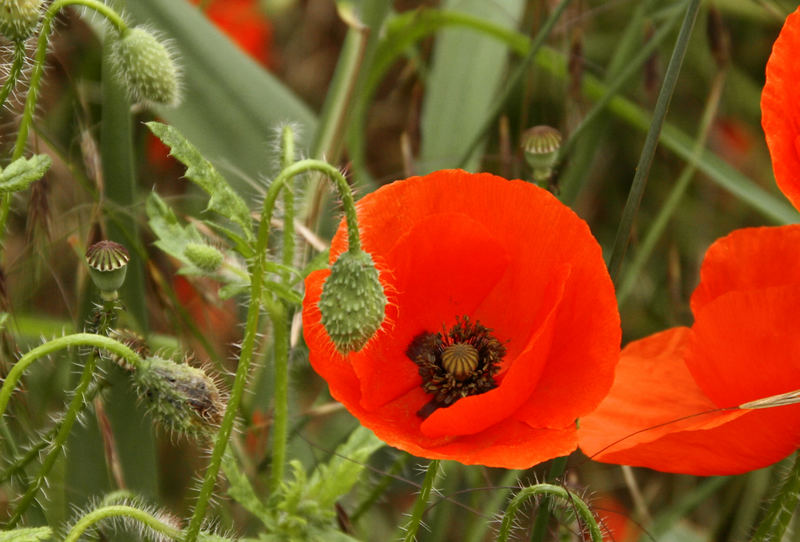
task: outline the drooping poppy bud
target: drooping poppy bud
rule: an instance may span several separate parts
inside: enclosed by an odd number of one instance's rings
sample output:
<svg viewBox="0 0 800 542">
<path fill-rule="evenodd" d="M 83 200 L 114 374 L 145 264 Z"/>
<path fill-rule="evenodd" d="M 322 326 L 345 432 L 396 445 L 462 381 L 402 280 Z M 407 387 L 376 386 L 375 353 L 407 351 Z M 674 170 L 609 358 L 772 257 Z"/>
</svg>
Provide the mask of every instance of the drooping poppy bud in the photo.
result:
<svg viewBox="0 0 800 542">
<path fill-rule="evenodd" d="M 531 128 L 524 132 L 521 143 L 527 161 L 533 170 L 533 181 L 539 184 L 546 183 L 552 177 L 552 170 L 556 162 L 562 139 L 561 133 L 553 127 L 545 125 L 539 125 Z"/>
<path fill-rule="evenodd" d="M 165 45 L 153 33 L 142 27 L 127 29 L 113 44 L 112 52 L 119 77 L 134 102 L 147 102 L 165 105 L 176 105 L 179 100 L 178 70 L 172 55 Z"/>
<path fill-rule="evenodd" d="M 126 248 L 121 244 L 107 240 L 97 242 L 88 248 L 85 256 L 89 269 L 90 275 L 95 285 L 100 291 L 103 298 L 109 300 L 117 299 L 117 291 L 124 282 L 130 257 Z"/>
<path fill-rule="evenodd" d="M 359 250 L 355 252 L 348 251 L 341 254 L 333 265 L 329 276 L 325 281 L 319 303 L 322 324 L 339 352 L 344 354 L 361 350 L 375 334 L 383 322 L 387 299 L 372 257 L 367 253 Z"/>
<path fill-rule="evenodd" d="M 33 34 L 38 26 L 41 15 L 42 0 L 8 0 L 0 3 L 0 33 L 13 42 L 20 42 L 25 40 Z"/>
<path fill-rule="evenodd" d="M 155 356 L 145 358 L 135 370 L 132 376 L 137 390 L 143 401 L 147 403 L 153 416 L 168 430 L 179 435 L 201 436 L 210 432 L 220 421 L 224 407 L 217 387 L 213 380 L 201 369 Z"/>
</svg>

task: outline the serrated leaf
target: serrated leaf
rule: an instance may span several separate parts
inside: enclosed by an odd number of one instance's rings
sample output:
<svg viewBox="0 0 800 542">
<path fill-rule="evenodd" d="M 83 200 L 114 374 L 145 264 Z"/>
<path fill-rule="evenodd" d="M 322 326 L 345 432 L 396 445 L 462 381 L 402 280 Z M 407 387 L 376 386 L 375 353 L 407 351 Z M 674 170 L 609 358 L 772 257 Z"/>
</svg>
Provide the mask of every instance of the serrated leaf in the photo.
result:
<svg viewBox="0 0 800 542">
<path fill-rule="evenodd" d="M 255 516 L 263 521 L 267 521 L 270 512 L 256 494 L 247 477 L 241 472 L 229 446 L 223 455 L 222 464 L 222 469 L 229 483 L 228 494 L 241 505 Z"/>
<path fill-rule="evenodd" d="M 52 536 L 52 530 L 48 527 L 36 527 L 32 528 L 21 528 L 8 531 L 0 531 L 0 542 L 36 542 L 50 539 Z"/>
<path fill-rule="evenodd" d="M 252 241 L 254 237 L 249 209 L 244 201 L 233 189 L 224 178 L 178 130 L 174 127 L 153 121 L 146 124 L 151 131 L 165 144 L 170 147 L 172 155 L 187 167 L 186 176 L 211 196 L 206 210 L 212 210 L 227 218 L 241 227 L 248 241 Z"/>
<path fill-rule="evenodd" d="M 357 482 L 370 456 L 385 444 L 368 429 L 360 425 L 353 432 L 345 443 L 338 447 L 328 463 L 317 468 L 312 475 L 308 484 L 308 494 L 313 495 L 323 508 L 332 507 L 339 498 L 348 492 Z"/>
<path fill-rule="evenodd" d="M 21 157 L 10 164 L 0 172 L 0 193 L 8 193 L 22 191 L 28 188 L 29 185 L 42 178 L 49 168 L 51 164 L 51 160 L 49 156 L 45 155 L 35 155 L 30 158 Z"/>
<path fill-rule="evenodd" d="M 184 227 L 179 222 L 174 212 L 157 193 L 152 191 L 146 202 L 146 211 L 150 228 L 158 238 L 155 245 L 168 254 L 189 266 L 194 267 L 184 254 L 186 246 L 190 243 L 205 243 L 203 237 L 193 224 L 188 224 Z"/>
</svg>

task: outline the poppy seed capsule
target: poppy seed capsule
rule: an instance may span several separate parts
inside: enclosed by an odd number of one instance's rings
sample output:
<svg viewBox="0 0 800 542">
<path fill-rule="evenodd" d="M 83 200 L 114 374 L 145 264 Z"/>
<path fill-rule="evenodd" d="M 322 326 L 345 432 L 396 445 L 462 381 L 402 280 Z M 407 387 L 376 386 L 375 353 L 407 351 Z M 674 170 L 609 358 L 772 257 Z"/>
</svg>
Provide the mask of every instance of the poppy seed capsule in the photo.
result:
<svg viewBox="0 0 800 542">
<path fill-rule="evenodd" d="M 13 42 L 20 42 L 25 40 L 34 33 L 39 23 L 41 12 L 42 0 L 5 0 L 0 3 L 0 33 Z"/>
<path fill-rule="evenodd" d="M 330 274 L 324 283 L 318 306 L 321 313 L 321 321 L 337 350 L 344 354 L 362 349 L 375 334 L 383 321 L 387 300 L 376 268 L 372 258 L 367 252 L 359 251 L 354 253 L 347 251 L 342 253 L 333 265 Z"/>
<path fill-rule="evenodd" d="M 562 139 L 561 133 L 553 127 L 545 125 L 539 125 L 531 128 L 523 133 L 521 143 L 526 160 L 533 170 L 533 178 L 535 182 L 539 183 L 548 181 L 552 175 L 552 169 L 556 162 Z"/>
<path fill-rule="evenodd" d="M 112 45 L 112 52 L 114 63 L 118 71 L 118 75 L 133 101 L 140 102 L 147 102 L 165 105 L 176 105 L 179 100 L 178 70 L 171 54 L 164 44 L 157 39 L 150 31 L 140 27 L 127 29 Z"/>
<path fill-rule="evenodd" d="M 95 285 L 101 292 L 104 298 L 112 299 L 116 298 L 116 292 L 124 282 L 127 270 L 127 265 L 130 259 L 127 249 L 121 244 L 108 240 L 104 240 L 89 246 L 85 256 L 90 275 Z"/>
<path fill-rule="evenodd" d="M 183 435 L 200 436 L 207 434 L 214 429 L 220 420 L 224 407 L 218 390 L 212 379 L 201 369 L 155 356 L 144 359 L 131 375 L 140 398 L 148 404 L 151 412 L 162 425 L 172 432 Z"/>
<path fill-rule="evenodd" d="M 224 256 L 219 250 L 212 246 L 201 243 L 188 243 L 184 250 L 185 257 L 195 266 L 206 272 L 211 273 L 217 270 L 223 262 Z"/>
</svg>

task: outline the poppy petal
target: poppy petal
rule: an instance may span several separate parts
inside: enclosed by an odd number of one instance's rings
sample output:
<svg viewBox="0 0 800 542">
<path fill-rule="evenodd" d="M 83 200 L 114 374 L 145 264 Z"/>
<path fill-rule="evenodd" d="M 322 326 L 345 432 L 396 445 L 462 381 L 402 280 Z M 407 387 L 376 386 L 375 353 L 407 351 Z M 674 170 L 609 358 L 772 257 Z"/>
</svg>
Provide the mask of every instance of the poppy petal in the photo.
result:
<svg viewBox="0 0 800 542">
<path fill-rule="evenodd" d="M 761 97 L 762 125 L 771 157 L 776 181 L 780 189 L 796 208 L 800 209 L 800 89 L 797 82 L 800 77 L 800 7 L 788 16 L 780 33 L 773 46 L 772 52 L 766 66 L 766 81 Z"/>
<path fill-rule="evenodd" d="M 800 225 L 787 225 L 789 226 L 749 228 L 736 230 L 728 235 L 715 241 L 709 248 L 704 258 L 700 272 L 700 281 L 691 298 L 692 311 L 697 314 L 705 304 L 730 291 L 757 289 L 786 285 L 796 283 L 800 274 L 800 253 L 797 249 L 800 244 Z"/>
<path fill-rule="evenodd" d="M 604 461 L 607 454 L 635 447 L 640 444 L 656 440 L 665 434 L 687 428 L 712 427 L 742 414 L 723 412 L 707 398 L 695 383 L 683 360 L 683 355 L 689 341 L 690 329 L 683 327 L 670 329 L 631 343 L 622 350 L 612 389 L 595 411 L 580 419 L 579 428 L 580 447 L 590 458 Z"/>
<path fill-rule="evenodd" d="M 711 400 L 720 407 L 734 407 L 744 403 L 800 389 L 800 335 L 797 331 L 796 321 L 797 309 L 800 304 L 800 284 L 749 291 L 728 292 L 705 305 L 696 314 L 696 321 L 693 327 L 692 346 L 687 352 L 686 363 L 698 385 Z"/>
</svg>

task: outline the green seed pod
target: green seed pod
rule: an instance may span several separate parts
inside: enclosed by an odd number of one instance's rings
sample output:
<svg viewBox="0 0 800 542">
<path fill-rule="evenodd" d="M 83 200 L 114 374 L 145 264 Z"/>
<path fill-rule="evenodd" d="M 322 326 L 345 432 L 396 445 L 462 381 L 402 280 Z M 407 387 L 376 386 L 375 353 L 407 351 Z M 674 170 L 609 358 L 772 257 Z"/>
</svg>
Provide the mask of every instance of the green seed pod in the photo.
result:
<svg viewBox="0 0 800 542">
<path fill-rule="evenodd" d="M 543 183 L 548 181 L 552 175 L 552 169 L 556 162 L 562 139 L 561 133 L 555 128 L 544 125 L 532 127 L 523 133 L 521 145 L 524 151 L 526 160 L 533 169 L 533 180 L 538 183 Z"/>
<path fill-rule="evenodd" d="M 133 101 L 153 103 L 165 105 L 176 105 L 179 100 L 178 70 L 171 54 L 164 44 L 157 39 L 153 33 L 141 27 L 135 27 L 126 31 L 112 45 L 113 60 L 121 80 Z"/>
<path fill-rule="evenodd" d="M 124 282 L 127 270 L 127 265 L 130 259 L 127 249 L 122 245 L 113 241 L 103 240 L 89 247 L 86 253 L 86 260 L 92 280 L 101 293 L 104 299 L 116 299 L 117 291 Z"/>
<path fill-rule="evenodd" d="M 0 33 L 13 42 L 20 42 L 25 40 L 33 34 L 37 28 L 41 17 L 41 12 L 42 0 L 2 0 L 0 3 Z"/>
<path fill-rule="evenodd" d="M 211 378 L 201 369 L 155 356 L 146 358 L 132 374 L 135 386 L 142 400 L 148 403 L 151 412 L 161 424 L 172 432 L 198 437 L 209 434 L 215 429 L 221 418 L 224 407 L 217 387 Z"/>
<path fill-rule="evenodd" d="M 371 256 L 363 251 L 352 253 L 348 251 L 340 255 L 331 268 L 331 273 L 325 281 L 318 306 L 321 312 L 321 322 L 337 349 L 344 354 L 362 349 L 375 334 L 383 321 L 387 299 L 376 268 Z"/>
<path fill-rule="evenodd" d="M 211 273 L 217 270 L 223 262 L 224 257 L 221 251 L 212 246 L 201 243 L 188 243 L 184 250 L 185 257 L 194 265 L 206 272 Z"/>
</svg>

